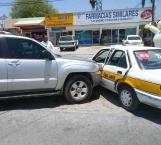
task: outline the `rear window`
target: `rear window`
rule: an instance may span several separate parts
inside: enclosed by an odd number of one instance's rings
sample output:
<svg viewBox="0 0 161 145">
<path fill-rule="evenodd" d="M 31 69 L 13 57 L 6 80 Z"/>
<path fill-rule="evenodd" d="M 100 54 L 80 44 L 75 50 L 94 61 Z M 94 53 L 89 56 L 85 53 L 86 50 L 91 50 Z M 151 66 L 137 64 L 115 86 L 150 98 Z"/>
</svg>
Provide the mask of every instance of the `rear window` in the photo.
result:
<svg viewBox="0 0 161 145">
<path fill-rule="evenodd" d="M 141 40 L 141 38 L 139 37 L 134 36 L 136 37 L 128 37 L 128 40 Z"/>
<path fill-rule="evenodd" d="M 69 41 L 73 40 L 72 36 L 64 36 L 66 37 L 62 37 L 61 36 L 60 41 Z"/>
<path fill-rule="evenodd" d="M 153 50 L 145 50 L 135 51 L 134 54 L 138 63 L 141 68 L 146 69 L 161 69 L 161 49 L 155 49 Z"/>
</svg>

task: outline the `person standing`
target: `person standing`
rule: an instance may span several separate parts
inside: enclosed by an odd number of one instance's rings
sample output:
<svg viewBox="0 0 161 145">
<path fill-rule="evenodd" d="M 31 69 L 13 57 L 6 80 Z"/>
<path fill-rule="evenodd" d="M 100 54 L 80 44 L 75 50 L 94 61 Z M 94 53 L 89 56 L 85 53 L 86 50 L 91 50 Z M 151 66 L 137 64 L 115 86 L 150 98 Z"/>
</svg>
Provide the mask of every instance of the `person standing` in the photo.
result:
<svg viewBox="0 0 161 145">
<path fill-rule="evenodd" d="M 52 49 L 50 50 L 55 51 L 55 49 L 51 41 L 48 40 L 48 36 L 47 35 L 43 35 L 43 41 L 40 43 L 42 44 L 49 49 Z"/>
</svg>

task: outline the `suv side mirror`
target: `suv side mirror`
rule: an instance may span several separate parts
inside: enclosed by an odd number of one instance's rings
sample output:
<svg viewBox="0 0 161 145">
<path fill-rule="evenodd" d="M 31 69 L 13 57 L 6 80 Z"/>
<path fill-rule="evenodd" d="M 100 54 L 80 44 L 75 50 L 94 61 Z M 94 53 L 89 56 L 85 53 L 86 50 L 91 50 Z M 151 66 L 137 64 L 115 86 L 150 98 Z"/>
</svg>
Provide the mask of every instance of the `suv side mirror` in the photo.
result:
<svg viewBox="0 0 161 145">
<path fill-rule="evenodd" d="M 53 60 L 54 58 L 51 53 L 46 50 L 43 50 L 42 53 L 42 58 L 45 59 L 49 60 Z"/>
</svg>

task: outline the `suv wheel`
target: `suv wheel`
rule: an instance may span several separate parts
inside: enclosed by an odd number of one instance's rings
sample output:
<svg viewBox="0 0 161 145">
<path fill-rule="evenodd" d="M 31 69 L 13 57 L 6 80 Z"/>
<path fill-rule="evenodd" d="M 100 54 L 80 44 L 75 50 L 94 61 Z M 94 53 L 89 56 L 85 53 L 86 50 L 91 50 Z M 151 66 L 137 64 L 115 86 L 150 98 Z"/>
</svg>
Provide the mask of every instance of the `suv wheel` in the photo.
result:
<svg viewBox="0 0 161 145">
<path fill-rule="evenodd" d="M 86 77 L 82 75 L 76 75 L 71 77 L 70 77 L 66 83 L 64 89 L 64 95 L 69 102 L 72 103 L 80 103 L 85 101 L 89 99 L 92 93 L 92 84 L 90 80 Z"/>
<path fill-rule="evenodd" d="M 123 108 L 129 111 L 133 111 L 137 109 L 138 108 L 140 103 L 138 99 L 134 90 L 130 87 L 124 85 L 123 87 L 122 85 L 119 91 L 119 96 L 120 102 Z"/>
</svg>

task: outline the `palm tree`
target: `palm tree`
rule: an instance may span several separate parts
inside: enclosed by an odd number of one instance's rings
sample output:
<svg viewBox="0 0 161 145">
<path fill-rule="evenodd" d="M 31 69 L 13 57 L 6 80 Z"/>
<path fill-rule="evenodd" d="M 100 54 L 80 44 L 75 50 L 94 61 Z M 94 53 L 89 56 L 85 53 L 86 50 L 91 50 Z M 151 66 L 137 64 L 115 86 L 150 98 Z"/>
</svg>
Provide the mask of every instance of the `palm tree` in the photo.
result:
<svg viewBox="0 0 161 145">
<path fill-rule="evenodd" d="M 152 23 L 154 23 L 155 19 L 155 0 L 151 0 L 152 6 Z M 146 6 L 145 5 L 145 1 L 147 0 L 142 0 L 142 7 Z"/>
<path fill-rule="evenodd" d="M 96 4 L 97 0 L 89 0 L 89 1 L 91 5 L 93 10 L 95 9 Z"/>
</svg>

